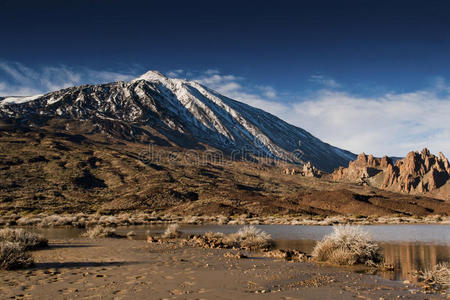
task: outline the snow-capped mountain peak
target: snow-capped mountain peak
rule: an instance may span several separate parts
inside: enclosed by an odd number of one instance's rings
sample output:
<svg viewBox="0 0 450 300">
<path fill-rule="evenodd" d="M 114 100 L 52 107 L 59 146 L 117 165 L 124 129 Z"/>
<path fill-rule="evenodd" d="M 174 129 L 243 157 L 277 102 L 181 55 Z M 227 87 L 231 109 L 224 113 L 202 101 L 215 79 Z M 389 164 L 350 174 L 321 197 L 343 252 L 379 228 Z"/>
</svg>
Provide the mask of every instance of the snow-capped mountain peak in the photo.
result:
<svg viewBox="0 0 450 300">
<path fill-rule="evenodd" d="M 295 127 L 268 113 L 224 96 L 196 82 L 169 78 L 157 71 L 149 71 L 131 82 L 118 82 L 96 85 L 86 85 L 64 89 L 33 98 L 26 102 L 18 101 L 0 104 L 0 117 L 22 119 L 28 122 L 34 118 L 89 120 L 102 130 L 111 134 L 117 134 L 116 127 L 126 127 L 125 132 L 120 133 L 121 138 L 132 140 L 145 140 L 149 133 L 146 128 L 151 127 L 172 142 L 183 147 L 190 147 L 194 144 L 210 146 L 228 153 L 244 153 L 252 155 L 269 157 L 299 163 L 309 161 L 323 170 L 330 171 L 339 166 L 346 165 L 357 156 L 322 142 L 301 128 Z"/>
<path fill-rule="evenodd" d="M 160 82 L 169 80 L 168 79 L 165 75 L 158 71 L 154 70 L 149 70 L 151 71 L 148 71 L 139 77 L 134 80 L 134 81 L 143 80 L 151 82 L 159 81 Z"/>
</svg>

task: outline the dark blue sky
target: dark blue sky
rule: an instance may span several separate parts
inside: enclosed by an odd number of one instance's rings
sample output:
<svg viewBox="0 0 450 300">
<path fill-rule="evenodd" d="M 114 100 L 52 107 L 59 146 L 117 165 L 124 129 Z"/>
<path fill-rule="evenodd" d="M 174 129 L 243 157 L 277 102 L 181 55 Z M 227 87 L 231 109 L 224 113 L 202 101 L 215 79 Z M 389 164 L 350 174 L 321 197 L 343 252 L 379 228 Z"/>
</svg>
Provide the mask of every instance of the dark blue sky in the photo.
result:
<svg viewBox="0 0 450 300">
<path fill-rule="evenodd" d="M 156 69 L 166 72 L 175 69 L 196 71 L 214 69 L 248 78 L 255 82 L 293 91 L 301 91 L 312 87 L 308 78 L 314 74 L 330 76 L 354 91 L 394 90 L 401 92 L 423 87 L 436 76 L 450 78 L 450 1 L 271 1 L 129 1 L 103 0 L 88 1 L 76 0 L 40 1 L 0 0 L 0 61 L 19 62 L 30 67 L 60 64 L 118 71 Z"/>
<path fill-rule="evenodd" d="M 409 151 L 428 147 L 434 152 L 450 152 L 450 1 L 379 0 L 281 1 L 156 1 L 78 0 L 38 1 L 0 0 L 0 95 L 33 95 L 73 85 L 132 79 L 150 69 L 181 77 L 198 80 L 228 96 L 268 111 L 332 144 L 356 152 L 403 156 Z"/>
</svg>

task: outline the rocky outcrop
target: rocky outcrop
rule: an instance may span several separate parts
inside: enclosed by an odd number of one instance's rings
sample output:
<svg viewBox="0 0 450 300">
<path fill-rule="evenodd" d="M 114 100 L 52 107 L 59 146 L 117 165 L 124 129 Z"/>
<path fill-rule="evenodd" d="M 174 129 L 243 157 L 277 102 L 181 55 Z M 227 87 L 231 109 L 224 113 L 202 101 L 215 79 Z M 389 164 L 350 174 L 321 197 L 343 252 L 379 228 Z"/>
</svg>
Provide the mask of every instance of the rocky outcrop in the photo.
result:
<svg viewBox="0 0 450 300">
<path fill-rule="evenodd" d="M 334 181 L 347 181 L 365 184 L 388 190 L 413 194 L 429 194 L 433 196 L 438 195 L 438 198 L 444 199 L 448 199 L 450 196 L 447 192 L 449 183 L 450 173 L 450 168 L 448 159 L 441 153 L 437 156 L 431 154 L 429 150 L 425 148 L 420 152 L 410 151 L 404 159 L 398 160 L 394 165 L 393 160 L 386 156 L 382 158 L 376 158 L 372 155 L 360 154 L 355 161 L 350 162 L 347 168 L 340 167 L 333 172 L 331 176 Z"/>
<path fill-rule="evenodd" d="M 311 164 L 311 162 L 307 162 L 307 163 L 303 165 L 302 171 L 302 175 L 306 177 L 313 177 L 320 178 L 322 174 L 321 173 L 316 167 Z"/>
<path fill-rule="evenodd" d="M 366 183 L 366 179 L 374 176 L 378 174 L 382 168 L 386 168 L 390 165 L 392 165 L 392 160 L 386 156 L 380 159 L 376 158 L 372 155 L 367 156 L 364 152 L 363 154 L 358 155 L 356 160 L 350 162 L 348 168 L 341 167 L 336 170 L 332 173 L 332 179 L 337 181 L 341 180 L 345 180 L 350 181 L 361 183 Z"/>
<path fill-rule="evenodd" d="M 310 163 L 312 162 L 307 162 L 307 163 L 303 165 L 302 169 L 300 170 L 294 168 L 290 169 L 288 168 L 284 169 L 284 174 L 289 175 L 300 175 L 306 177 L 312 177 L 319 178 L 322 176 L 322 172 L 314 166 Z"/>
</svg>

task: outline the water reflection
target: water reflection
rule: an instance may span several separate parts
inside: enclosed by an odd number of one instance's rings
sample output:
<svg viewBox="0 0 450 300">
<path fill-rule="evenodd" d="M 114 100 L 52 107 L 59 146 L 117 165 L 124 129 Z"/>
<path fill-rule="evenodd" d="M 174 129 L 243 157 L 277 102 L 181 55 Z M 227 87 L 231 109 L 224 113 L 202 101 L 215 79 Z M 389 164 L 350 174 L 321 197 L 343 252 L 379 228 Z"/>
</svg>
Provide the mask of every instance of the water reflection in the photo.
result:
<svg viewBox="0 0 450 300">
<path fill-rule="evenodd" d="M 438 263 L 450 260 L 450 243 L 449 226 L 441 225 L 377 225 L 375 226 L 363 226 L 379 243 L 383 250 L 386 262 L 396 267 L 395 272 L 380 272 L 379 275 L 385 278 L 393 280 L 406 280 L 415 281 L 414 272 L 419 269 L 431 268 Z M 300 226 L 278 225 L 256 226 L 271 234 L 275 240 L 277 248 L 296 249 L 306 253 L 311 253 L 317 241 L 332 231 L 332 226 Z M 43 228 L 35 229 L 50 239 L 57 239 L 78 238 L 84 229 L 70 228 Z M 189 225 L 181 227 L 184 234 L 193 233 L 203 233 L 209 231 L 228 233 L 236 232 L 241 226 L 213 225 Z M 164 225 L 155 226 L 136 226 L 117 228 L 117 233 L 124 234 L 132 230 L 136 233 L 135 239 L 145 239 L 149 229 L 153 234 L 164 232 Z"/>
<path fill-rule="evenodd" d="M 417 270 L 430 268 L 438 263 L 448 261 L 450 257 L 450 247 L 442 245 L 423 243 L 402 243 L 394 244 L 390 243 L 388 244 L 381 244 L 385 257 L 386 262 L 395 266 L 396 270 L 392 272 L 379 273 L 382 277 L 394 280 L 403 280 L 407 279 L 411 281 L 415 281 L 414 272 Z"/>
<path fill-rule="evenodd" d="M 395 272 L 378 272 L 378 274 L 384 278 L 394 280 L 408 280 L 412 282 L 416 281 L 413 273 L 417 270 L 430 268 L 438 263 L 448 261 L 450 257 L 450 248 L 449 246 L 430 243 L 419 243 L 402 242 L 398 243 L 379 243 L 382 248 L 386 263 L 395 266 Z M 276 248 L 282 249 L 296 249 L 306 253 L 311 253 L 317 241 L 311 240 L 276 240 Z"/>
</svg>

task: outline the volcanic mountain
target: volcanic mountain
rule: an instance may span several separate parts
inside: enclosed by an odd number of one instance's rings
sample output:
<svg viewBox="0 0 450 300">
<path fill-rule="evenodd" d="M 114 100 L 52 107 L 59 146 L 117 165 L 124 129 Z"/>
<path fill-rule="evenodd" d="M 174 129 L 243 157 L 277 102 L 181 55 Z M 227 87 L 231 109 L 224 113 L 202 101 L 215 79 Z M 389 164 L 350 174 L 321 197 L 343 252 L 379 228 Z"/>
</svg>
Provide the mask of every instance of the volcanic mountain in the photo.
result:
<svg viewBox="0 0 450 300">
<path fill-rule="evenodd" d="M 6 125 L 19 124 L 38 127 L 52 120 L 59 120 L 61 125 L 66 120 L 76 120 L 82 122 L 81 127 L 88 133 L 102 133 L 129 141 L 148 143 L 166 144 L 191 149 L 216 149 L 234 157 L 267 157 L 293 163 L 303 163 L 310 162 L 321 170 L 329 171 L 346 164 L 357 156 L 349 152 L 332 146 L 323 142 L 306 131 L 290 124 L 264 111 L 226 97 L 194 81 L 169 78 L 156 71 L 150 71 L 130 82 L 120 82 L 72 87 L 49 93 L 30 97 L 12 97 L 0 98 L 0 116 Z"/>
<path fill-rule="evenodd" d="M 146 212 L 163 217 L 167 214 L 181 216 L 208 216 L 337 215 L 378 216 L 396 214 L 423 216 L 433 214 L 448 215 L 450 203 L 422 196 L 400 194 L 355 184 L 299 175 L 297 163 L 310 162 L 305 164 L 303 170 L 319 173 L 314 167 L 329 171 L 356 158 L 353 154 L 326 144 L 300 128 L 290 125 L 271 114 L 226 97 L 196 82 L 169 78 L 157 72 L 149 72 L 132 81 L 74 87 L 38 96 L 0 98 L 0 215 L 44 214 L 86 213 L 113 214 L 125 212 Z M 223 154 L 223 160 L 216 160 L 210 152 Z"/>
</svg>

